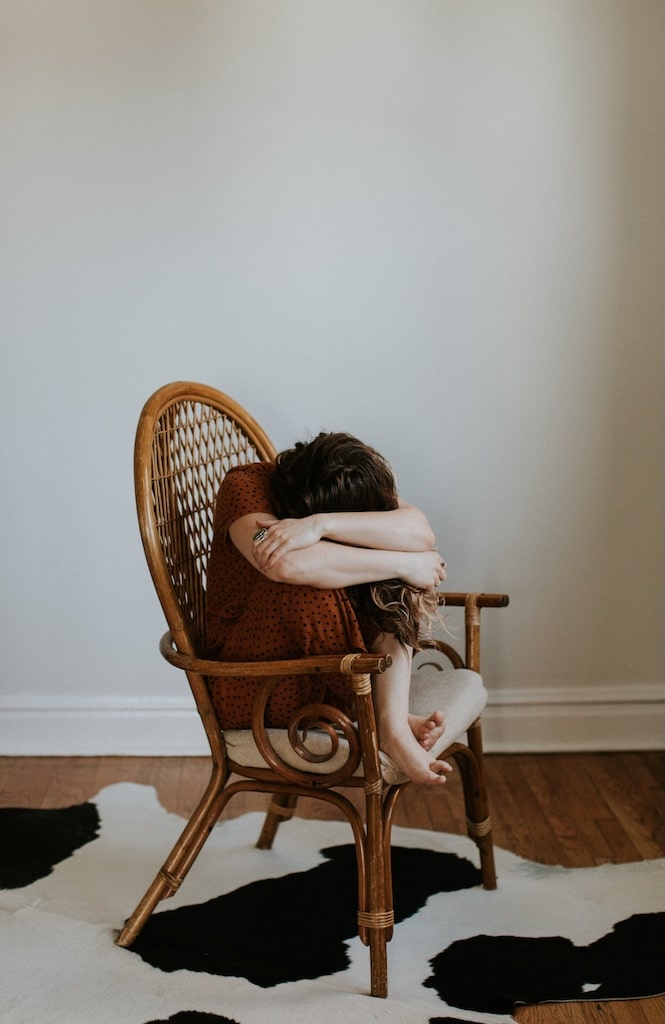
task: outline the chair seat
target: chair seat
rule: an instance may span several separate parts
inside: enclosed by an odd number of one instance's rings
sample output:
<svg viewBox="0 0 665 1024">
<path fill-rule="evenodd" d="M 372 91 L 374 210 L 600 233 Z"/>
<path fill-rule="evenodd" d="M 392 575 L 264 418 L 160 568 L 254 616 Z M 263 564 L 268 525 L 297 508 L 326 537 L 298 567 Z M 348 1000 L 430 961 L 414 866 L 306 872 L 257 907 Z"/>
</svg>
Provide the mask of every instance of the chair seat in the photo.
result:
<svg viewBox="0 0 665 1024">
<path fill-rule="evenodd" d="M 488 696 L 479 673 L 465 669 L 439 669 L 432 665 L 424 665 L 414 673 L 411 688 L 410 710 L 415 714 L 426 716 L 436 709 L 444 710 L 446 728 L 431 750 L 432 761 L 452 744 L 465 737 L 466 732 L 483 711 Z M 265 731 L 276 753 L 288 766 L 311 773 L 329 774 L 340 769 L 347 761 L 348 747 L 347 741 L 340 737 L 338 750 L 327 760 L 310 762 L 300 757 L 290 744 L 286 730 L 269 728 Z M 251 730 L 226 730 L 223 735 L 229 756 L 236 764 L 251 768 L 263 768 L 268 767 L 257 746 Z M 315 755 L 324 755 L 330 750 L 330 740 L 324 732 L 311 729 L 306 736 L 307 748 Z M 407 782 L 407 778 L 387 755 L 381 751 L 380 756 L 383 779 L 388 784 Z M 362 761 L 354 775 L 363 776 Z M 375 685 L 382 685 L 379 679 Z"/>
</svg>

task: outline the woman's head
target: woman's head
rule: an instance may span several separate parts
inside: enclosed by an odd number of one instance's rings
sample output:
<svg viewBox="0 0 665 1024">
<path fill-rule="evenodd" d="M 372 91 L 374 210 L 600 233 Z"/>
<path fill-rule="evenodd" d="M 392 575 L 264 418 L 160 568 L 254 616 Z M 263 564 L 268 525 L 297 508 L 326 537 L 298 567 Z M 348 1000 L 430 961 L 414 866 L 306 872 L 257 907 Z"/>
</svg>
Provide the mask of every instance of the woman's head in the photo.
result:
<svg viewBox="0 0 665 1024">
<path fill-rule="evenodd" d="M 301 442 L 277 456 L 275 469 L 270 480 L 271 503 L 277 518 L 299 518 L 321 512 L 357 512 L 390 511 L 398 507 L 397 487 L 390 466 L 380 454 L 351 435 L 343 433 L 322 433 L 308 443 Z M 382 632 L 393 634 L 405 645 L 418 649 L 420 626 L 430 618 L 437 605 L 436 594 L 407 586 L 402 580 L 395 579 L 345 588 L 355 610 L 368 616 Z"/>
<path fill-rule="evenodd" d="M 297 518 L 320 512 L 385 511 L 395 509 L 398 505 L 396 484 L 390 466 L 380 454 L 351 435 L 344 433 L 321 433 L 308 443 L 301 442 L 277 456 L 275 470 L 271 478 L 271 496 L 275 513 L 281 518 L 290 517 Z"/>
</svg>

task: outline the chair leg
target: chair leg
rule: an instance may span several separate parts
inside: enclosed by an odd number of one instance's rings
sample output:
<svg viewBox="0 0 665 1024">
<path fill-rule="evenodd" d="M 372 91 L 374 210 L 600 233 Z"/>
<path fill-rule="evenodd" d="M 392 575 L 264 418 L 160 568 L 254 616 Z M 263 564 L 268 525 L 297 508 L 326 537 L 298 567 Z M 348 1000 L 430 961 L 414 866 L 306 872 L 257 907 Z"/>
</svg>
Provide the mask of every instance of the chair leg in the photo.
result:
<svg viewBox="0 0 665 1024">
<path fill-rule="evenodd" d="M 392 872 L 392 830 L 397 803 L 404 789 L 409 786 L 410 782 L 404 782 L 389 787 L 384 798 L 383 807 L 384 835 L 385 878 L 386 894 L 386 907 L 392 910 L 394 906 L 394 898 Z M 392 928 L 387 934 L 388 942 L 392 937 Z"/>
<path fill-rule="evenodd" d="M 292 794 L 284 793 L 277 793 L 273 795 L 263 827 L 256 845 L 258 849 L 266 850 L 271 849 L 278 828 L 281 822 L 292 818 L 296 807 L 298 797 Z"/>
<path fill-rule="evenodd" d="M 484 889 L 493 890 L 497 888 L 497 880 L 494 856 L 493 841 L 488 819 L 480 823 L 467 819 L 467 826 L 469 835 L 474 841 L 478 847 Z"/>
<path fill-rule="evenodd" d="M 370 994 L 376 998 L 387 998 L 388 990 L 387 942 L 385 930 L 379 927 L 371 928 L 369 941 L 370 959 Z"/>
<path fill-rule="evenodd" d="M 210 780 L 204 794 L 162 867 L 116 939 L 116 944 L 123 947 L 131 946 L 159 902 L 173 895 L 180 886 L 203 846 L 224 805 L 224 789 L 228 776 L 228 771 L 213 764 Z"/>
<path fill-rule="evenodd" d="M 387 943 L 392 936 L 394 921 L 394 915 L 391 899 L 392 888 L 386 884 L 386 876 L 389 864 L 386 847 L 389 837 L 384 826 L 383 800 L 378 785 L 374 791 L 366 790 L 366 833 L 367 851 L 365 871 L 364 906 L 360 907 L 358 914 L 359 935 L 369 947 L 370 959 L 370 990 L 372 997 L 387 998 L 388 991 Z"/>
<path fill-rule="evenodd" d="M 497 888 L 497 883 L 491 827 L 488 792 L 484 772 L 481 725 L 479 719 L 468 731 L 468 748 L 463 746 L 453 754 L 458 762 L 463 784 L 468 833 L 478 848 L 484 889 L 492 890 Z"/>
</svg>

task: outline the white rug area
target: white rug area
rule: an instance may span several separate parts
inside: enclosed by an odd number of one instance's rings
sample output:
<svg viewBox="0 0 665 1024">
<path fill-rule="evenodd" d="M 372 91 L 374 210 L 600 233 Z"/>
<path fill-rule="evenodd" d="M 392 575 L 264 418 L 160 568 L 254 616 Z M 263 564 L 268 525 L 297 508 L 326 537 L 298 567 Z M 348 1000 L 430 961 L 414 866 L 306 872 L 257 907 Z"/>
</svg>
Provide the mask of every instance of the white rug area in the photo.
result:
<svg viewBox="0 0 665 1024">
<path fill-rule="evenodd" d="M 101 821 L 98 837 L 79 848 L 48 875 L 22 888 L 0 890 L 0 1020 L 5 1024 L 145 1024 L 194 1013 L 240 1024 L 417 1024 L 451 1018 L 476 1022 L 511 1022 L 512 1015 L 470 1011 L 447 1005 L 425 981 L 431 974 L 430 961 L 453 941 L 479 935 L 564 936 L 583 947 L 606 935 L 620 920 L 665 909 L 665 860 L 577 869 L 541 866 L 497 849 L 498 890 L 490 893 L 479 887 L 432 894 L 419 912 L 398 924 L 389 947 L 390 998 L 381 1001 L 368 996 L 369 952 L 356 937 L 348 941 L 349 967 L 332 975 L 262 988 L 241 977 L 228 977 L 189 970 L 161 971 L 135 953 L 114 946 L 113 937 L 142 895 L 183 827 L 182 819 L 163 810 L 152 788 L 127 783 L 110 786 L 94 797 Z M 350 831 L 346 823 L 293 820 L 281 826 L 271 852 L 254 848 L 264 815 L 250 814 L 217 825 L 177 896 L 159 905 L 158 913 L 205 901 L 261 879 L 277 878 L 308 870 L 325 861 L 321 849 L 351 843 Z M 462 857 L 477 865 L 476 847 L 465 837 L 395 827 L 392 846 L 421 848 Z M 302 941 L 317 943 L 317 929 L 327 927 L 311 906 L 311 931 Z M 220 923 L 220 928 L 233 929 L 233 920 Z M 205 1016 L 178 1019 L 206 1020 Z"/>
</svg>

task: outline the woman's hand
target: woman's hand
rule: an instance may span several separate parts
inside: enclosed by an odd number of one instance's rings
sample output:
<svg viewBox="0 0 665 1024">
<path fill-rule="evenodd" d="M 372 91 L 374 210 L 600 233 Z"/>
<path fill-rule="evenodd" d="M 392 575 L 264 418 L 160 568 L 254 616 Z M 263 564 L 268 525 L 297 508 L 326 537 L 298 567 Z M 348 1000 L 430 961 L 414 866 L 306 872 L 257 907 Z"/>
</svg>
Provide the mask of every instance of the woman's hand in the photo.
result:
<svg viewBox="0 0 665 1024">
<path fill-rule="evenodd" d="M 253 537 L 253 555 L 259 569 L 265 573 L 270 569 L 288 552 L 314 546 L 322 537 L 322 526 L 319 515 L 312 515 L 303 518 L 278 520 L 267 518 L 256 518 L 257 533 Z"/>
<path fill-rule="evenodd" d="M 405 568 L 399 577 L 407 584 L 422 590 L 435 588 L 447 578 L 446 569 L 446 563 L 438 551 L 432 550 L 417 552 L 404 552 Z"/>
</svg>

